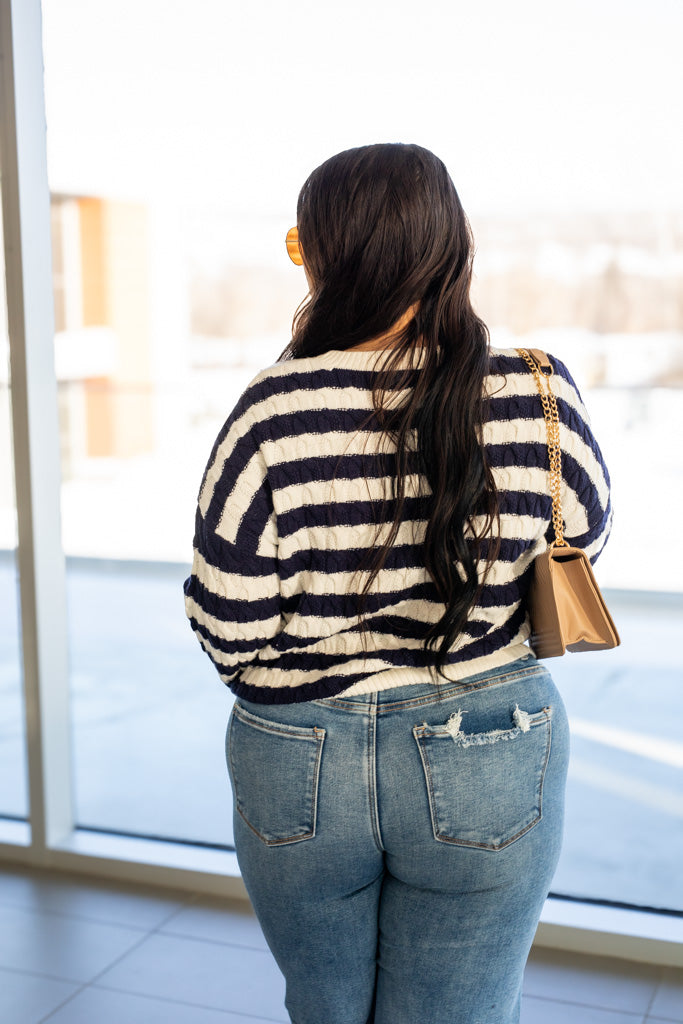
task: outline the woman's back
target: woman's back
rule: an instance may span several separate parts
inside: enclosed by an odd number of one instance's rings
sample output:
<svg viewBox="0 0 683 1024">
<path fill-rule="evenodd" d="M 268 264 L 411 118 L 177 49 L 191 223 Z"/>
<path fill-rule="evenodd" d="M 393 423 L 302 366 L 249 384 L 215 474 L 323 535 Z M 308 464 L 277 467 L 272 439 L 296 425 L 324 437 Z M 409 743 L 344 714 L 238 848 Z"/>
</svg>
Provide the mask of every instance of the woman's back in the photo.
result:
<svg viewBox="0 0 683 1024">
<path fill-rule="evenodd" d="M 225 682 L 236 694 L 256 703 L 288 703 L 429 682 L 433 655 L 423 645 L 426 632 L 445 612 L 425 563 L 423 545 L 431 494 L 426 478 L 408 464 L 400 527 L 367 598 L 364 636 L 357 619 L 358 568 L 368 551 L 385 542 L 396 510 L 392 494 L 397 452 L 372 415 L 372 380 L 378 352 L 330 350 L 319 356 L 281 361 L 255 376 L 220 433 L 201 484 L 193 571 L 185 586 L 187 612 L 197 636 Z M 525 605 L 533 560 L 551 536 L 551 505 L 543 413 L 532 375 L 515 350 L 492 350 L 484 386 L 487 399 L 482 441 L 498 494 L 500 547 L 462 632 L 449 651 L 442 676 L 454 680 L 515 661 L 528 653 L 529 628 Z M 566 367 L 555 358 L 553 384 L 560 415 L 564 486 L 562 501 L 568 541 L 596 558 L 612 526 L 608 475 L 575 385 Z M 411 387 L 422 361 L 419 355 L 411 372 L 407 387 Z M 479 567 L 480 579 L 484 577 L 487 540 Z"/>
</svg>

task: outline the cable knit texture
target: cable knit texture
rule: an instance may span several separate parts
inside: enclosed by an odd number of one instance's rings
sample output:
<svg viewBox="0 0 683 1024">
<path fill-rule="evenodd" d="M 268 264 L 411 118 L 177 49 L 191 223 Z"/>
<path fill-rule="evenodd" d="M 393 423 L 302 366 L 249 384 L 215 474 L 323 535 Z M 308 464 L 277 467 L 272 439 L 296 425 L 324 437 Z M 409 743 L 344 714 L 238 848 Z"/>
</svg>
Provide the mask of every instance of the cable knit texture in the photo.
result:
<svg viewBox="0 0 683 1024">
<path fill-rule="evenodd" d="M 424 650 L 424 633 L 445 611 L 421 557 L 431 491 L 424 475 L 408 472 L 402 523 L 387 559 L 367 597 L 365 641 L 357 619 L 357 596 L 366 577 L 356 572 L 366 550 L 387 538 L 394 517 L 395 447 L 381 432 L 375 417 L 362 430 L 358 429 L 372 410 L 371 388 L 377 350 L 331 351 L 318 356 L 279 362 L 255 375 L 218 435 L 201 483 L 197 510 L 192 571 L 184 586 L 186 611 L 196 636 L 224 682 L 235 694 L 257 703 L 291 703 L 433 681 L 433 652 Z M 553 537 L 543 410 L 532 374 L 514 350 L 491 349 L 491 372 L 484 383 L 490 399 L 483 437 L 499 494 L 501 549 L 463 632 L 452 648 L 443 674 L 455 681 L 528 656 L 529 627 L 525 604 L 534 559 Z M 593 563 L 608 538 L 612 517 L 608 474 L 575 383 L 564 364 L 552 356 L 552 384 L 559 409 L 563 472 L 562 502 L 568 543 L 585 549 Z M 420 372 L 421 354 L 411 368 L 411 377 Z"/>
</svg>

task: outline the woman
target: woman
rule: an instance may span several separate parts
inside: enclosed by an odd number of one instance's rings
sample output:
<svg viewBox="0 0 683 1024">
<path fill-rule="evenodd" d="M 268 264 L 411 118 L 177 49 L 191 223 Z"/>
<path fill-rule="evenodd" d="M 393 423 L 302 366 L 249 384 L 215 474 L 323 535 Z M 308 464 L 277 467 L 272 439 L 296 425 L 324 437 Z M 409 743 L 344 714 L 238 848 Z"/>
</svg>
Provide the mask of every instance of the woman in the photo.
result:
<svg viewBox="0 0 683 1024">
<path fill-rule="evenodd" d="M 187 612 L 199 641 L 236 697 L 226 736 L 226 755 L 233 791 L 235 844 L 245 886 L 287 986 L 285 1003 L 294 1024 L 511 1024 L 518 1021 L 524 968 L 561 850 L 569 738 L 565 705 L 549 674 L 530 651 L 526 600 L 533 560 L 553 536 L 543 413 L 532 375 L 516 351 L 490 349 L 487 329 L 469 304 L 473 246 L 469 226 L 447 169 L 432 153 L 416 145 L 382 144 L 342 151 L 312 172 L 298 196 L 296 228 L 288 234 L 289 255 L 304 267 L 311 291 L 294 319 L 293 337 L 277 363 L 256 375 L 218 436 L 199 491 L 193 571 L 185 586 Z M 612 525 L 608 475 L 574 382 L 563 363 L 551 358 L 562 427 L 565 538 L 597 558 Z"/>
</svg>

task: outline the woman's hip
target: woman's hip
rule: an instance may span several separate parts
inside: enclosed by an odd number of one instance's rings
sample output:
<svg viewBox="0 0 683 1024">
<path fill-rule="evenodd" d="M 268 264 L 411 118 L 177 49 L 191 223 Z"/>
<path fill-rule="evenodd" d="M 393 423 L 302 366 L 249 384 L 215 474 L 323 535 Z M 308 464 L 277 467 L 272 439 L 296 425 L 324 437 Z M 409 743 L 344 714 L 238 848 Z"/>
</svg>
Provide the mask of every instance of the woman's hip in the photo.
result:
<svg viewBox="0 0 683 1024">
<path fill-rule="evenodd" d="M 312 844 L 319 847 L 353 834 L 361 841 L 368 839 L 380 850 L 388 849 L 389 839 L 446 849 L 496 854 L 512 847 L 547 820 L 542 832 L 547 834 L 551 817 L 559 830 L 569 752 L 569 733 L 565 705 L 548 671 L 533 658 L 441 688 L 439 692 L 418 686 L 353 697 L 297 704 L 260 706 L 237 699 L 226 735 L 226 756 L 233 786 L 236 809 L 258 840 L 269 848 Z"/>
</svg>

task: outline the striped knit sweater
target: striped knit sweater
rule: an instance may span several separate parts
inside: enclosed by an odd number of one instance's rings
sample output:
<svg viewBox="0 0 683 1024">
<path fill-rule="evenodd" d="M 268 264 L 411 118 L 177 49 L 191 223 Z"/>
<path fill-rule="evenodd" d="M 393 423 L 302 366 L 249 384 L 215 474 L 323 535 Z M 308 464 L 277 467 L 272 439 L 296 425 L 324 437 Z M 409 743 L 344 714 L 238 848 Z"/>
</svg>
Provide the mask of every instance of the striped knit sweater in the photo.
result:
<svg viewBox="0 0 683 1024">
<path fill-rule="evenodd" d="M 392 472 L 392 449 L 374 417 L 362 432 L 358 429 L 372 409 L 371 379 L 378 350 L 332 351 L 317 356 L 279 362 L 255 375 L 220 431 L 202 479 L 197 508 L 192 571 L 184 586 L 186 611 L 198 640 L 230 690 L 252 702 L 279 704 L 370 692 L 396 686 L 433 682 L 433 652 L 424 650 L 423 635 L 445 610 L 421 557 L 430 489 L 425 476 L 408 474 L 403 519 L 390 553 L 367 598 L 365 642 L 357 618 L 357 595 L 366 577 L 353 576 L 368 546 L 387 538 L 395 510 L 391 477 L 378 475 L 379 452 L 384 452 L 384 474 Z M 491 372 L 484 385 L 491 398 L 483 438 L 499 494 L 501 549 L 463 632 L 452 648 L 443 675 L 455 681 L 528 655 L 529 626 L 525 603 L 534 558 L 552 537 L 544 415 L 532 374 L 514 350 L 491 349 Z M 579 393 L 565 365 L 551 356 L 560 420 L 564 486 L 562 496 L 566 539 L 596 560 L 610 532 L 612 515 L 608 475 Z M 378 539 L 378 511 L 384 496 L 387 500 Z M 411 373 L 420 373 L 420 356 Z"/>
</svg>

